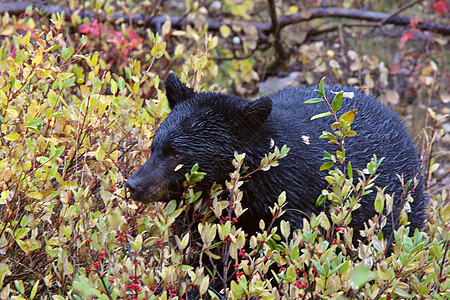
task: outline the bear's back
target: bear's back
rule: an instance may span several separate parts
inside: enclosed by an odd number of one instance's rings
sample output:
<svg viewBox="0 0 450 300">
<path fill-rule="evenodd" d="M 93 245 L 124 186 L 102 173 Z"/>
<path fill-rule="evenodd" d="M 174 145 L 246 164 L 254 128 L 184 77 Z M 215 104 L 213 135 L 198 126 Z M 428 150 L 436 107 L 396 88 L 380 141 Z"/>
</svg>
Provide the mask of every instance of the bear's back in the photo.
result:
<svg viewBox="0 0 450 300">
<path fill-rule="evenodd" d="M 405 182 L 415 176 L 421 180 L 416 188 L 414 197 L 415 201 L 411 206 L 414 211 L 410 218 L 413 228 L 421 228 L 425 219 L 424 208 L 427 202 L 424 193 L 424 186 L 420 174 L 420 163 L 417 151 L 410 136 L 399 117 L 395 112 L 381 103 L 378 98 L 373 95 L 367 95 L 363 92 L 350 87 L 331 86 L 326 88 L 327 99 L 331 102 L 336 92 L 343 91 L 347 93 L 341 108 L 337 114 L 338 118 L 345 112 L 356 109 L 356 115 L 351 128 L 356 132 L 356 136 L 345 138 L 346 159 L 345 166 L 349 160 L 355 169 L 364 170 L 375 153 L 378 159 L 385 158 L 377 171 L 379 175 L 374 184 L 382 188 L 387 187 L 386 193 L 395 193 L 396 203 L 396 209 L 401 208 L 399 202 L 402 192 L 402 187 L 396 174 L 405 176 Z M 287 177 L 292 179 L 284 188 L 297 205 L 303 205 L 307 211 L 317 211 L 313 204 L 321 189 L 326 187 L 325 176 L 327 171 L 319 172 L 320 166 L 325 162 L 322 158 L 324 149 L 333 155 L 340 147 L 328 143 L 328 139 L 319 139 L 323 131 L 333 132 L 331 126 L 336 120 L 331 116 L 310 120 L 312 116 L 329 111 L 329 106 L 325 102 L 308 106 L 302 103 L 309 99 L 321 97 L 314 91 L 317 87 L 301 88 L 288 88 L 268 96 L 273 100 L 272 110 L 264 131 L 270 134 L 276 145 L 280 147 L 285 144 L 291 149 L 288 155 L 280 161 L 280 166 L 269 172 L 274 172 L 273 176 L 279 178 Z M 376 193 L 371 196 L 366 196 L 362 201 L 362 206 L 354 216 L 355 227 L 359 229 L 368 216 L 374 215 L 373 198 Z M 297 217 L 291 216 L 291 221 Z"/>
</svg>

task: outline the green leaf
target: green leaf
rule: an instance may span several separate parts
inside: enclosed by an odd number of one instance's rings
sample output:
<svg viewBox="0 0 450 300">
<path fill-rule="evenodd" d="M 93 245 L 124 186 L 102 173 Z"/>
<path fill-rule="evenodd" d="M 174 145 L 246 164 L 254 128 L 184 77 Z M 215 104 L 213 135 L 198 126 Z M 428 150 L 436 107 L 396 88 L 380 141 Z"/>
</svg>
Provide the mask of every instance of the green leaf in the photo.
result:
<svg viewBox="0 0 450 300">
<path fill-rule="evenodd" d="M 208 275 L 204 277 L 200 285 L 200 287 L 199 291 L 201 295 L 205 294 L 209 286 L 209 277 Z"/>
<path fill-rule="evenodd" d="M 66 89 L 70 87 L 75 86 L 75 82 L 76 78 L 74 77 L 70 77 L 72 78 L 69 78 L 65 80 L 64 81 L 62 87 L 62 89 Z"/>
<path fill-rule="evenodd" d="M 130 243 L 130 247 L 133 251 L 137 251 L 142 248 L 143 239 L 141 234 L 138 234 L 134 241 Z"/>
<path fill-rule="evenodd" d="M 296 279 L 296 270 L 294 266 L 294 265 L 290 264 L 286 272 L 286 277 L 285 275 L 286 280 L 290 283 L 293 283 Z"/>
<path fill-rule="evenodd" d="M 26 36 L 22 38 L 16 37 L 13 38 L 23 46 L 25 46 L 29 44 L 31 36 L 31 32 L 29 32 Z"/>
<path fill-rule="evenodd" d="M 27 226 L 28 224 L 28 219 L 27 215 L 24 215 L 21 220 L 20 222 L 20 226 L 23 227 Z"/>
<path fill-rule="evenodd" d="M 92 67 L 95 67 L 97 65 L 98 61 L 98 54 L 96 53 L 92 56 L 91 61 Z"/>
<path fill-rule="evenodd" d="M 123 217 L 119 207 L 116 207 L 109 215 L 108 217 L 110 225 L 114 228 L 120 228 L 122 224 L 126 223 L 125 218 Z"/>
<path fill-rule="evenodd" d="M 353 283 L 354 286 L 358 289 L 364 285 L 366 283 L 377 278 L 376 274 L 370 270 L 370 268 L 364 265 L 361 265 L 352 270 L 350 274 L 350 278 Z"/>
<path fill-rule="evenodd" d="M 181 242 L 181 249 L 184 250 L 187 246 L 189 242 L 189 231 L 183 238 Z"/>
<path fill-rule="evenodd" d="M 50 106 L 55 107 L 58 103 L 58 96 L 54 90 L 52 89 L 50 89 L 48 93 L 48 104 L 49 102 Z"/>
<path fill-rule="evenodd" d="M 126 67 L 125 70 L 125 74 L 127 79 L 131 79 L 132 75 L 132 72 L 130 67 Z"/>
<path fill-rule="evenodd" d="M 27 118 L 26 127 L 34 129 L 37 129 L 41 127 L 44 122 L 42 119 L 30 119 L 32 118 L 28 119 Z"/>
<path fill-rule="evenodd" d="M 375 163 L 377 163 L 377 168 L 380 166 L 383 161 L 384 161 L 385 157 L 383 157 Z M 374 157 L 377 157 L 375 155 L 374 153 Z"/>
<path fill-rule="evenodd" d="M 313 99 L 309 99 L 302 103 L 308 105 L 317 104 L 325 101 L 324 99 L 320 98 L 311 98 Z"/>
<path fill-rule="evenodd" d="M 347 138 L 348 137 L 352 137 L 356 135 L 356 132 L 352 130 L 348 130 L 346 133 Z"/>
<path fill-rule="evenodd" d="M 166 47 L 166 43 L 164 42 L 160 44 L 154 46 L 151 51 L 151 55 L 155 57 L 156 59 L 160 58 L 164 54 Z"/>
<path fill-rule="evenodd" d="M 324 117 L 331 116 L 332 114 L 332 113 L 328 111 L 328 112 L 318 114 L 311 117 L 310 120 L 312 120 Z"/>
<path fill-rule="evenodd" d="M 352 123 L 355 117 L 356 113 L 356 109 L 349 111 L 343 114 L 339 119 L 340 121 L 341 119 L 344 120 L 349 126 Z"/>
<path fill-rule="evenodd" d="M 323 196 L 322 192 L 318 197 L 316 201 L 316 204 L 314 204 L 318 207 L 322 206 L 325 202 L 326 198 L 324 194 Z"/>
<path fill-rule="evenodd" d="M 396 288 L 393 292 L 399 296 L 403 299 L 410 298 L 412 297 L 408 292 L 402 289 L 398 288 Z M 444 299 L 443 297 L 442 299 Z M 447 295 L 448 297 L 448 294 Z"/>
<path fill-rule="evenodd" d="M 19 246 L 24 252 L 28 254 L 29 252 L 29 245 L 25 241 L 18 239 L 16 239 L 16 241 Z"/>
<path fill-rule="evenodd" d="M 18 292 L 22 294 L 24 293 L 24 285 L 22 280 L 18 281 L 20 280 L 16 280 L 15 279 L 14 284 Z"/>
<path fill-rule="evenodd" d="M 373 175 L 374 174 L 376 173 L 377 168 L 376 164 L 373 160 L 367 164 L 367 168 L 369 172 L 369 174 Z"/>
<path fill-rule="evenodd" d="M 266 242 L 269 247 L 271 250 L 275 250 L 276 248 L 276 242 L 272 239 L 274 238 L 269 238 Z"/>
<path fill-rule="evenodd" d="M 177 200 L 172 200 L 167 203 L 165 208 L 166 212 L 168 215 L 172 214 L 175 210 L 177 206 L 176 201 Z"/>
<path fill-rule="evenodd" d="M 342 91 L 335 95 L 335 97 L 332 103 L 332 107 L 334 111 L 338 111 L 341 108 L 343 100 L 343 91 Z"/>
<path fill-rule="evenodd" d="M 204 176 L 206 173 L 201 172 L 197 172 L 194 174 L 190 175 L 189 179 L 189 183 L 195 183 L 199 182 L 203 180 Z"/>
<path fill-rule="evenodd" d="M 291 251 L 290 256 L 291 260 L 295 261 L 296 260 L 298 259 L 300 255 L 300 251 L 298 246 L 295 246 Z"/>
<path fill-rule="evenodd" d="M 286 220 L 281 220 L 280 227 L 282 235 L 286 238 L 288 238 L 290 234 L 290 223 L 285 221 Z"/>
<path fill-rule="evenodd" d="M 40 280 L 38 279 L 33 286 L 32 290 L 30 294 L 30 298 L 31 300 L 34 299 L 35 296 L 38 288 L 39 286 Z"/>
<path fill-rule="evenodd" d="M 335 267 L 330 271 L 329 275 L 331 275 L 338 271 L 343 265 L 344 267 L 344 263 L 345 264 L 349 261 L 342 263 Z"/>
<path fill-rule="evenodd" d="M 323 77 L 320 81 L 318 87 L 318 91 L 317 91 L 321 96 L 325 98 L 324 83 L 324 81 L 326 77 Z"/>
<path fill-rule="evenodd" d="M 61 156 L 61 155 L 64 151 L 65 150 L 65 146 L 64 145 L 59 147 L 55 150 L 54 158 L 56 158 L 60 156 Z"/>
<path fill-rule="evenodd" d="M 194 267 L 187 265 L 182 265 L 181 268 L 182 271 L 186 271 L 193 270 L 194 268 Z"/>
<path fill-rule="evenodd" d="M 320 168 L 320 171 L 322 171 L 332 168 L 334 166 L 334 162 L 332 161 L 327 161 L 329 162 L 325 162 Z"/>
<path fill-rule="evenodd" d="M 117 84 L 119 88 L 120 92 L 121 91 L 125 88 L 125 79 L 124 81 L 123 77 L 119 77 L 118 80 Z"/>
<path fill-rule="evenodd" d="M 61 50 L 61 54 L 66 61 L 70 59 L 70 58 L 73 54 L 74 52 L 74 48 L 72 47 L 67 47 L 69 48 L 63 47 Z"/>
<path fill-rule="evenodd" d="M 81 39 L 81 43 L 83 46 L 87 44 L 88 40 L 87 36 L 83 35 L 82 35 Z"/>
<path fill-rule="evenodd" d="M 314 265 L 319 273 L 323 276 L 326 276 L 326 273 L 324 269 L 319 263 L 320 262 L 314 261 L 316 260 L 311 260 Z"/>
<path fill-rule="evenodd" d="M 246 294 L 248 294 L 248 286 L 247 277 L 245 276 L 240 276 L 239 279 L 239 285 Z"/>
<path fill-rule="evenodd" d="M 375 210 L 377 213 L 381 213 L 383 211 L 384 205 L 384 198 L 382 194 L 381 195 L 382 191 L 378 191 L 377 195 L 376 196 L 374 204 Z"/>
<path fill-rule="evenodd" d="M 193 165 L 190 171 L 190 174 L 193 174 L 197 172 L 198 170 L 199 165 L 196 163 L 197 164 Z"/>
<path fill-rule="evenodd" d="M 117 84 L 115 80 L 113 79 L 112 78 L 110 83 L 111 87 L 111 91 L 114 96 L 117 92 Z"/>
<path fill-rule="evenodd" d="M 353 172 L 351 163 L 349 160 L 347 167 L 348 178 L 351 179 L 353 178 Z"/>
<path fill-rule="evenodd" d="M 409 237 L 405 237 L 403 241 L 403 246 L 404 248 L 407 253 L 411 253 L 414 247 L 414 244 L 411 238 Z"/>
</svg>

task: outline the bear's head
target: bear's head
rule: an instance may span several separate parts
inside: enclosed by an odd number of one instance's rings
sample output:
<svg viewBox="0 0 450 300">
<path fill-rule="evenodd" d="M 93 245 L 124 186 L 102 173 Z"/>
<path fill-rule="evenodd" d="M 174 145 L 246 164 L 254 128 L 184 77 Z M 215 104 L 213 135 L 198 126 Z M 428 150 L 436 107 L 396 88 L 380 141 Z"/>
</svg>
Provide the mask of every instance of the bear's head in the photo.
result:
<svg viewBox="0 0 450 300">
<path fill-rule="evenodd" d="M 174 73 L 170 73 L 165 82 L 166 94 L 171 111 L 156 132 L 151 145 L 151 156 L 142 167 L 137 170 L 126 182 L 134 200 L 146 203 L 156 201 L 168 201 L 172 199 L 179 199 L 184 190 L 183 185 L 185 175 L 195 163 L 199 163 L 199 171 L 206 172 L 205 179 L 196 186 L 201 190 L 208 191 L 213 182 L 223 183 L 233 169 L 231 162 L 234 156 L 234 152 L 245 153 L 249 156 L 258 154 L 259 162 L 261 150 L 259 146 L 264 130 L 264 124 L 272 111 L 272 101 L 267 95 L 253 101 L 230 95 L 208 92 L 198 93 L 184 85 Z M 263 143 L 269 144 L 268 140 Z"/>
</svg>

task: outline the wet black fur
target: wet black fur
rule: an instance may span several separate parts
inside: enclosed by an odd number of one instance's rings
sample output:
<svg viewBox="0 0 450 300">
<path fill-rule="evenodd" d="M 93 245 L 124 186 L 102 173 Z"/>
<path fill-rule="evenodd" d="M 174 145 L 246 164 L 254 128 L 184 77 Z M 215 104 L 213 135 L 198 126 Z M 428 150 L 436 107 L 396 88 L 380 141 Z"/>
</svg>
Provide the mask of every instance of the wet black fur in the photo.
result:
<svg viewBox="0 0 450 300">
<path fill-rule="evenodd" d="M 171 72 L 166 81 L 167 98 L 172 111 L 162 123 L 154 136 L 151 158 L 127 180 L 134 199 L 141 202 L 166 201 L 179 198 L 183 190 L 184 174 L 197 162 L 200 170 L 208 174 L 198 187 L 207 192 L 213 182 L 223 183 L 233 169 L 231 162 L 235 151 L 246 154 L 245 164 L 252 170 L 257 168 L 263 155 L 271 151 L 271 139 L 280 147 L 286 144 L 291 149 L 287 157 L 280 160 L 280 165 L 267 172 L 258 172 L 241 188 L 244 192 L 243 205 L 249 209 L 239 222 L 250 234 L 256 230 L 260 219 L 270 220 L 269 209 L 282 191 L 286 191 L 288 202 L 283 218 L 291 222 L 294 228 L 301 227 L 303 217 L 324 209 L 315 206 L 316 198 L 327 185 L 324 179 L 326 172 L 320 172 L 319 168 L 323 163 L 323 149 L 333 154 L 338 147 L 318 138 L 324 129 L 329 131 L 334 119 L 330 116 L 310 121 L 312 116 L 329 110 L 326 104 L 304 105 L 305 100 L 317 97 L 313 87 L 300 89 L 289 88 L 253 101 L 234 96 L 208 92 L 196 93 L 181 83 L 176 75 Z M 396 174 L 404 174 L 405 181 L 419 174 L 420 164 L 416 150 L 407 131 L 396 113 L 386 107 L 376 98 L 350 87 L 328 86 L 326 90 L 328 99 L 333 99 L 332 91 L 354 92 L 353 100 L 345 98 L 338 115 L 353 109 L 358 109 L 352 128 L 358 135 L 346 139 L 347 161 L 351 161 L 353 168 L 364 169 L 374 154 L 385 159 L 378 170 L 379 176 L 375 182 L 378 187 L 387 187 L 386 193 L 395 193 L 396 220 L 399 213 L 402 188 Z M 424 193 L 424 186 L 421 180 L 413 195 L 412 211 L 408 216 L 412 234 L 415 228 L 422 228 L 425 217 L 424 210 L 427 202 Z M 361 207 L 353 213 L 352 225 L 355 233 L 364 228 L 363 223 L 374 215 L 375 192 L 364 197 L 361 202 Z M 384 234 L 389 234 L 393 227 L 390 217 Z M 178 164 L 185 165 L 178 172 L 173 171 Z M 309 145 L 302 137 L 309 137 Z"/>
</svg>

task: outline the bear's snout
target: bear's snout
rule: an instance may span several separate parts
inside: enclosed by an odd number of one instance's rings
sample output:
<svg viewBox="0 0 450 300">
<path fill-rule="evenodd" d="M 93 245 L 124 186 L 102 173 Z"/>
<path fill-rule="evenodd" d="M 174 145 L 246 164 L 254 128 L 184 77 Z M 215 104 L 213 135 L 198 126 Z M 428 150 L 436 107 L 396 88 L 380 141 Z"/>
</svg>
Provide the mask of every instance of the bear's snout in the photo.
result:
<svg viewBox="0 0 450 300">
<path fill-rule="evenodd" d="M 126 182 L 126 186 L 129 190 L 131 194 L 131 196 L 134 200 L 136 194 L 140 191 L 141 187 L 137 182 L 130 177 Z"/>
</svg>

